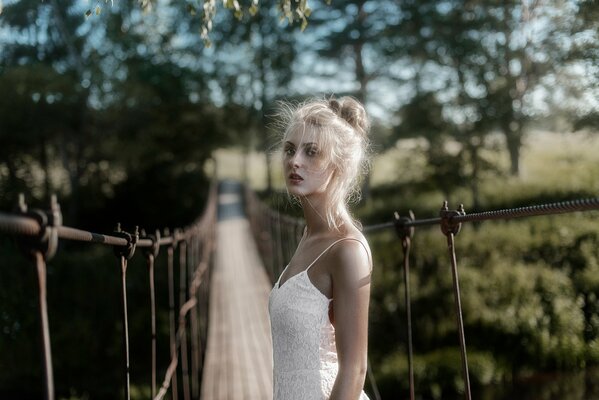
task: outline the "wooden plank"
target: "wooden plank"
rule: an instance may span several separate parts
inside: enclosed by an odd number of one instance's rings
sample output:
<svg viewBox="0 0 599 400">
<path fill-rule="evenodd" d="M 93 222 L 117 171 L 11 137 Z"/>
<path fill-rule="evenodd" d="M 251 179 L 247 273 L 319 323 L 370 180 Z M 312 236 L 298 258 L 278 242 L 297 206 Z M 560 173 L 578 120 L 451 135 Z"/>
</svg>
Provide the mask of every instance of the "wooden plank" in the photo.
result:
<svg viewBox="0 0 599 400">
<path fill-rule="evenodd" d="M 218 222 L 217 248 L 210 290 L 210 307 L 208 340 L 202 382 L 201 399 L 206 400 L 272 400 L 272 348 L 267 310 L 269 293 L 271 285 L 256 249 L 247 219 L 237 218 Z"/>
</svg>

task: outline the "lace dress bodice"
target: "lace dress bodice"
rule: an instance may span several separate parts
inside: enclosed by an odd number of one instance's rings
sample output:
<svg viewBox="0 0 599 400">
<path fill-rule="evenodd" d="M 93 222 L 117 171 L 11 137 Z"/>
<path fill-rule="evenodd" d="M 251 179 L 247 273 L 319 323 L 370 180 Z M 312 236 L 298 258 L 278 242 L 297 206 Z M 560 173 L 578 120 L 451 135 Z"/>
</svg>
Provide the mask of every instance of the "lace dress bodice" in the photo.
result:
<svg viewBox="0 0 599 400">
<path fill-rule="evenodd" d="M 341 240 L 353 240 L 348 238 L 336 241 L 321 253 L 304 271 L 289 278 L 280 286 L 280 276 L 269 296 L 269 309 L 273 347 L 273 379 L 274 385 L 273 400 L 325 400 L 329 398 L 337 375 L 338 367 L 335 340 L 335 330 L 329 319 L 329 310 L 330 300 L 313 285 L 308 275 L 308 270 L 324 253 Z M 368 400 L 366 394 L 362 392 L 359 400 Z"/>
</svg>

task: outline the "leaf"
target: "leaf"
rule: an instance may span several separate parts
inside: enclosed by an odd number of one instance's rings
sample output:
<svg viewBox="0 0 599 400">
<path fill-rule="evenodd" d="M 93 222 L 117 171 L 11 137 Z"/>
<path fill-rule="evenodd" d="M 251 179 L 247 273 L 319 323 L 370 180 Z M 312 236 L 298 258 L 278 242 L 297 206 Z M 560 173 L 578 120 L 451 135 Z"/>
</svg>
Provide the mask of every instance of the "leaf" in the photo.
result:
<svg viewBox="0 0 599 400">
<path fill-rule="evenodd" d="M 100 15 L 101 13 L 101 8 L 98 4 L 98 6 L 96 6 L 95 13 L 96 15 Z"/>
<path fill-rule="evenodd" d="M 258 7 L 254 4 L 252 4 L 249 8 L 249 12 L 251 16 L 255 16 L 256 15 L 258 11 Z"/>
<path fill-rule="evenodd" d="M 88 9 L 85 13 L 85 17 L 89 17 L 92 13 L 91 9 Z"/>
<path fill-rule="evenodd" d="M 303 32 L 308 25 L 308 22 L 306 18 L 302 18 L 302 22 L 301 25 L 300 30 Z"/>
</svg>

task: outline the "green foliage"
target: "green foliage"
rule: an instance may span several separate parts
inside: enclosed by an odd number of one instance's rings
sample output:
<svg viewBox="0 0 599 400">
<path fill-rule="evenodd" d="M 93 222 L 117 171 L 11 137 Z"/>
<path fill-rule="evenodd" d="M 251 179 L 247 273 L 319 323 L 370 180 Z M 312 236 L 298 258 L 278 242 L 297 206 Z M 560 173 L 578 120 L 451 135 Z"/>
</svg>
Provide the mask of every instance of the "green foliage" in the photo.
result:
<svg viewBox="0 0 599 400">
<path fill-rule="evenodd" d="M 415 355 L 414 360 L 414 378 L 416 391 L 420 397 L 436 399 L 447 398 L 464 391 L 464 386 L 461 374 L 461 357 L 459 349 L 453 348 L 443 348 L 424 355 Z M 385 396 L 391 398 L 401 398 L 409 389 L 407 357 L 400 352 L 395 352 L 386 357 L 380 366 L 377 377 L 377 382 Z M 506 370 L 496 363 L 492 354 L 482 352 L 468 351 L 469 370 L 471 385 L 475 388 L 497 382 L 503 379 L 506 374 Z"/>
<path fill-rule="evenodd" d="M 461 294 L 467 346 L 474 384 L 484 385 L 498 379 L 514 379 L 528 371 L 549 370 L 571 370 L 597 363 L 597 323 L 599 319 L 597 281 L 599 237 L 593 215 L 587 213 L 564 216 L 543 217 L 505 222 L 496 221 L 464 226 L 456 239 Z M 444 238 L 437 228 L 421 228 L 416 231 L 412 250 L 410 283 L 414 349 L 416 356 L 415 369 L 420 389 L 435 399 L 460 390 L 459 357 L 452 357 L 444 353 L 446 348 L 458 349 L 450 265 Z M 405 390 L 405 357 L 404 286 L 399 242 L 388 231 L 369 236 L 376 262 L 371 309 L 371 355 L 381 366 L 381 378 L 387 394 L 395 394 L 394 385 Z M 487 355 L 481 360 L 476 359 L 478 353 Z M 481 367 L 473 367 L 480 361 Z"/>
<path fill-rule="evenodd" d="M 461 273 L 462 303 L 464 308 L 465 322 L 470 328 L 471 344 L 491 348 L 497 357 L 510 364 L 514 370 L 529 366 L 545 368 L 559 367 L 570 368 L 583 365 L 585 348 L 583 336 L 584 322 L 580 302 L 577 298 L 571 281 L 566 273 L 551 269 L 546 265 L 517 265 L 505 264 L 498 260 L 493 262 L 489 267 L 477 269 L 463 267 Z"/>
<path fill-rule="evenodd" d="M 123 385 L 122 360 L 122 333 L 120 291 L 121 270 L 111 248 L 103 246 L 63 242 L 57 256 L 48 265 L 48 307 L 55 382 L 57 397 L 108 399 L 120 398 Z M 3 237 L 0 241 L 0 252 L 4 265 L 0 270 L 0 281 L 11 285 L 0 285 L 1 318 L 0 323 L 0 367 L 4 372 L 0 377 L 0 396 L 4 398 L 37 398 L 41 396 L 43 378 L 39 332 L 37 281 L 34 267 L 14 249 L 13 240 Z M 149 286 L 147 268 L 141 252 L 136 252 L 127 269 L 132 398 L 148 398 L 151 373 Z M 163 376 L 169 361 L 168 302 L 165 255 L 161 253 L 155 265 L 155 278 L 157 311 L 158 377 Z M 178 268 L 175 268 L 175 280 L 178 281 Z"/>
<path fill-rule="evenodd" d="M 583 399 L 592 397 L 594 389 L 585 384 L 585 374 L 592 374 L 597 363 L 599 308 L 598 295 L 599 233 L 597 226 L 597 211 L 571 214 L 465 224 L 456 239 L 456 246 L 465 331 L 473 388 L 476 398 L 494 399 L 513 398 L 562 398 Z M 412 242 L 410 279 L 412 320 L 417 392 L 427 398 L 460 398 L 461 376 L 450 264 L 445 238 L 437 226 L 417 228 Z M 526 177 L 517 179 L 507 176 L 483 181 L 481 185 L 481 209 L 488 210 L 516 207 L 570 199 L 596 196 L 597 180 L 596 142 L 585 135 L 548 135 L 536 134 L 523 158 Z M 370 355 L 383 397 L 405 397 L 407 390 L 407 351 L 405 327 L 404 283 L 401 246 L 393 231 L 384 231 L 368 235 L 375 259 L 370 316 Z M 418 219 L 436 216 L 443 199 L 440 189 L 426 182 L 425 153 L 418 147 L 405 145 L 394 151 L 397 171 L 407 171 L 395 177 L 395 183 L 373 188 L 370 204 L 358 210 L 362 221 L 367 224 L 389 220 L 396 209 L 403 215 L 413 208 Z M 481 353 L 491 361 L 478 372 L 489 371 L 490 380 L 478 377 L 473 364 Z M 464 189 L 455 189 L 450 193 L 453 200 L 463 200 L 468 212 L 470 199 Z M 435 378 L 427 379 L 422 370 L 434 374 Z M 565 378 L 544 378 L 551 373 Z M 589 372 L 577 374 L 563 372 L 584 370 Z M 573 383 L 582 381 L 583 390 Z M 504 154 L 498 153 L 493 156 L 500 160 Z"/>
<path fill-rule="evenodd" d="M 307 0 L 276 0 L 276 8 L 279 14 L 280 21 L 287 21 L 291 25 L 299 21 L 302 32 L 308 25 L 308 19 L 312 12 L 308 4 Z M 212 47 L 211 33 L 213 29 L 218 11 L 220 1 L 216 0 L 203 0 L 201 7 L 201 20 L 200 35 L 203 40 L 206 47 Z M 246 16 L 255 17 L 261 9 L 266 15 L 268 12 L 269 1 L 264 5 L 258 0 L 254 0 L 248 1 L 249 5 L 237 0 L 223 0 L 221 6 L 226 10 L 230 11 L 239 22 Z M 142 10 L 146 13 L 152 13 L 154 0 L 140 0 L 139 2 Z M 97 3 L 94 9 L 90 8 L 85 11 L 85 17 L 89 17 L 93 14 L 99 16 L 102 11 L 102 5 Z M 186 2 L 185 7 L 191 16 L 195 16 L 200 12 L 196 4 Z M 0 14 L 1 12 L 1 2 L 0 4 Z"/>
</svg>

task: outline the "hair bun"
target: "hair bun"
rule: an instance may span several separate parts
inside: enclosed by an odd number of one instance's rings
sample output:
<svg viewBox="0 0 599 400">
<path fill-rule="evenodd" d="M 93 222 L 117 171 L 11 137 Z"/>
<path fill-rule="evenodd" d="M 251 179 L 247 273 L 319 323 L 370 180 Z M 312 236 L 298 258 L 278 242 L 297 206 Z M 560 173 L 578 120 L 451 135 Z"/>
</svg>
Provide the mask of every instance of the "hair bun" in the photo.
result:
<svg viewBox="0 0 599 400">
<path fill-rule="evenodd" d="M 355 129 L 357 133 L 366 138 L 370 128 L 370 123 L 363 105 L 357 100 L 352 97 L 344 96 L 338 100 L 334 99 L 329 99 L 329 106 L 338 116 L 347 122 Z"/>
<path fill-rule="evenodd" d="M 339 115 L 340 108 L 341 108 L 340 104 L 336 99 L 332 98 L 329 101 L 329 106 L 335 114 Z"/>
</svg>

